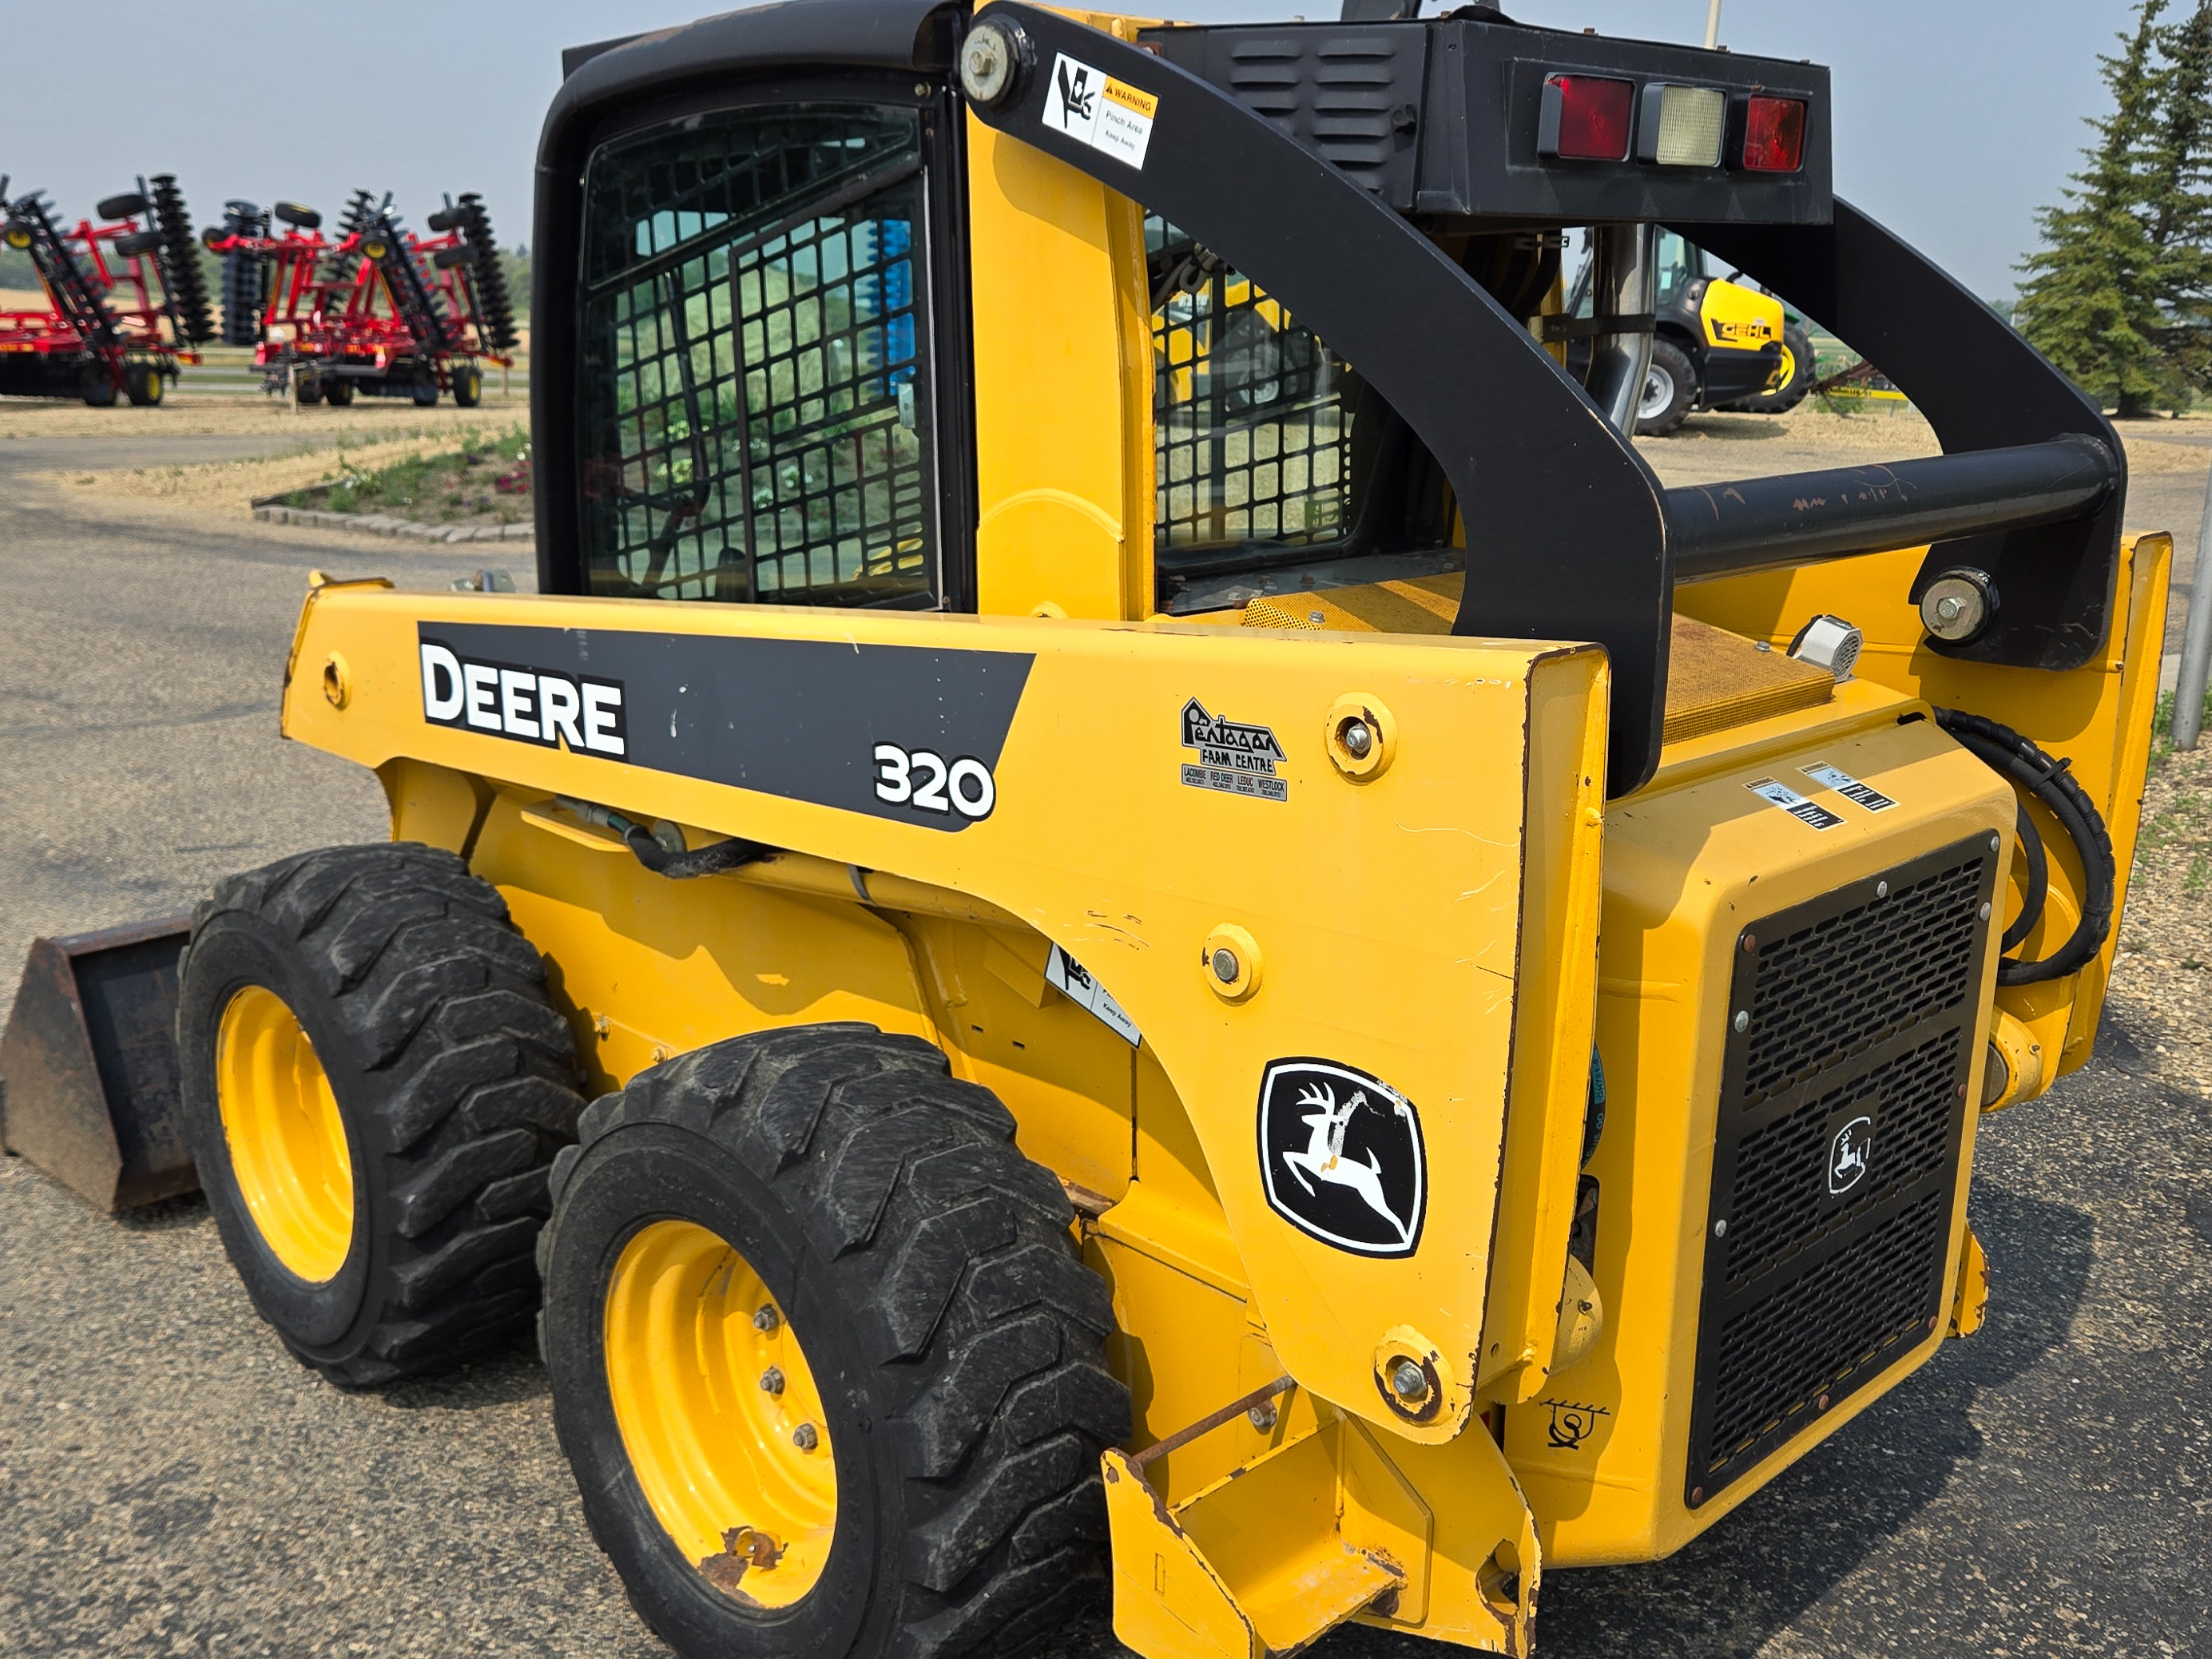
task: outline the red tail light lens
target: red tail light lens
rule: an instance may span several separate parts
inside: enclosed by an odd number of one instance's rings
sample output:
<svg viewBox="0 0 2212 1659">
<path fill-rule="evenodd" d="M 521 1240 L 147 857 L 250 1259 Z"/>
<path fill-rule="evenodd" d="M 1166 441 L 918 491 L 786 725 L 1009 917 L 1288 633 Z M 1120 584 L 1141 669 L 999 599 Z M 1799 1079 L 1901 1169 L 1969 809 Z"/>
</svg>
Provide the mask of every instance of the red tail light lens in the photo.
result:
<svg viewBox="0 0 2212 1659">
<path fill-rule="evenodd" d="M 1544 85 L 1538 147 L 1540 154 L 1565 159 L 1621 161 L 1628 155 L 1634 88 L 1630 81 L 1582 75 L 1553 75 Z"/>
<path fill-rule="evenodd" d="M 1744 170 L 1781 173 L 1797 171 L 1802 164 L 1807 105 L 1802 100 L 1755 94 L 1747 100 L 1741 164 Z"/>
</svg>

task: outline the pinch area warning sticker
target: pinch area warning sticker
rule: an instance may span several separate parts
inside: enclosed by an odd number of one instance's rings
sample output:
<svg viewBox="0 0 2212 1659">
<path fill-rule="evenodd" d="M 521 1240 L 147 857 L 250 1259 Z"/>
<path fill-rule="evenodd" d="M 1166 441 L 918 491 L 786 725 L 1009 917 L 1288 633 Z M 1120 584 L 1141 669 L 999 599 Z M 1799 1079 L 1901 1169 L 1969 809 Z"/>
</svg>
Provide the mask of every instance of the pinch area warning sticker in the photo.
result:
<svg viewBox="0 0 2212 1659">
<path fill-rule="evenodd" d="M 1775 779 L 1766 778 L 1750 782 L 1746 787 L 1753 793 L 1817 830 L 1824 831 L 1844 823 L 1841 817 L 1796 792 Z"/>
<path fill-rule="evenodd" d="M 1044 120 L 1073 138 L 1135 168 L 1143 167 L 1159 102 L 1158 96 L 1104 76 L 1100 70 L 1063 54 L 1057 54 L 1046 100 Z"/>
<path fill-rule="evenodd" d="M 1132 1018 L 1082 966 L 1056 945 L 1053 946 L 1045 969 L 1048 982 L 1087 1011 L 1133 1046 L 1141 1044 L 1141 1034 Z"/>
</svg>

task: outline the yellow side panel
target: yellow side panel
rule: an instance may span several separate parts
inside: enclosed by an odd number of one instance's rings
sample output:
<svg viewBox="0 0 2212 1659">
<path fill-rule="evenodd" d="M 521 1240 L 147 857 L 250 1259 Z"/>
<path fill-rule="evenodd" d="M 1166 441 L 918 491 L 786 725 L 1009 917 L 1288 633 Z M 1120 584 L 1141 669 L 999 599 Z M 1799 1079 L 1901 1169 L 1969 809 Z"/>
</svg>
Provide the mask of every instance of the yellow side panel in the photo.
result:
<svg viewBox="0 0 2212 1659">
<path fill-rule="evenodd" d="M 1134 203 L 1033 148 L 969 121 L 969 197 L 978 497 L 978 608 L 986 614 L 1025 614 L 1048 604 L 1069 616 L 1107 619 L 1146 616 L 1152 610 L 1152 351 L 1140 210 Z"/>
<path fill-rule="evenodd" d="M 1479 1385 L 1504 1399 L 1527 1398 L 1540 1389 L 1551 1366 L 1588 1099 L 1599 904 L 1607 702 L 1604 672 L 1593 661 L 1580 685 L 1556 678 L 1531 709 L 1532 731 L 1542 752 L 1583 755 L 1581 769 L 1549 769 L 1528 775 L 1514 1073 L 1500 1186 L 1498 1246 L 1492 1265 Z"/>
<path fill-rule="evenodd" d="M 1113 1200 L 1126 1194 L 1132 1174 L 1134 1051 L 1122 1037 L 1045 981 L 1042 962 L 1050 945 L 1041 935 L 916 915 L 905 922 L 921 959 L 934 1017 L 959 1075 L 994 1091 L 1016 1117 L 1022 1151 L 1067 1181 Z"/>
<path fill-rule="evenodd" d="M 1856 672 L 1866 679 L 1943 707 L 1960 708 L 2001 721 L 2063 758 L 2103 815 L 2112 839 L 2123 902 L 2130 871 L 2156 691 L 2171 554 L 2171 537 L 2151 532 L 2123 544 L 2112 628 L 2102 652 L 2076 670 L 2057 672 L 1962 662 L 1929 651 L 1909 590 L 1927 550 L 1921 548 L 1686 586 L 1676 592 L 1677 610 L 1738 633 L 1784 645 L 1808 618 L 1826 611 L 1859 626 L 1866 639 Z M 2062 1054 L 2052 1077 L 2082 1065 L 2088 1056 L 2119 931 L 2117 923 L 2099 958 L 2079 974 L 2045 984 L 1999 988 L 1998 1005 L 2031 1029 L 2046 1053 Z M 2073 929 L 2082 886 L 2079 864 L 2054 820 L 2039 821 L 2051 860 L 2051 890 L 2046 914 L 2016 954 L 2033 959 L 2051 953 Z M 2014 915 L 2022 891 L 2016 872 L 2012 899 Z"/>
<path fill-rule="evenodd" d="M 419 842 L 468 856 L 479 826 L 490 805 L 494 793 L 482 778 L 407 757 L 398 757 L 377 769 L 391 810 L 393 840 Z"/>
<path fill-rule="evenodd" d="M 550 989 L 572 1024 L 592 1092 L 611 1091 L 658 1060 L 733 1036 L 784 1025 L 837 1020 L 867 1020 L 885 1030 L 937 1039 L 922 1007 L 906 941 L 895 928 L 860 908 L 726 880 L 669 881 L 645 871 L 618 842 L 599 848 L 530 825 L 515 795 L 501 793 L 479 835 L 472 869 L 501 891 L 522 933 L 548 959 Z"/>
<path fill-rule="evenodd" d="M 1141 1031 L 1188 1115 L 1268 1334 L 1294 1377 L 1348 1411 L 1418 1438 L 1449 1438 L 1472 1409 L 1513 1048 L 1526 794 L 1497 781 L 1584 761 L 1551 750 L 1548 723 L 1531 721 L 1555 677 L 1568 696 L 1589 693 L 1587 648 L 1521 641 L 1306 635 L 1146 623 L 348 590 L 312 599 L 301 650 L 308 665 L 343 651 L 356 684 L 344 711 L 296 681 L 284 705 L 287 734 L 374 767 L 402 754 L 500 780 L 525 799 L 561 792 L 714 835 L 732 835 L 973 896 L 1026 924 L 1080 962 Z M 855 676 L 872 675 L 868 647 L 1010 654 L 1027 666 L 995 767 L 994 806 L 959 830 L 425 721 L 419 632 L 472 622 L 547 630 L 545 640 L 648 634 L 697 660 L 701 695 L 728 695 L 722 665 L 759 660 L 765 648 L 854 654 Z M 522 919 L 563 968 L 622 1000 L 605 1012 L 680 1047 L 772 1020 L 857 1018 L 926 1028 L 903 936 L 843 907 L 787 924 L 769 919 L 753 883 L 652 879 L 618 848 L 600 852 L 544 832 L 546 878 L 498 812 L 479 842 L 479 861 L 549 895 Z M 1302 1230 L 1267 1202 L 1255 1129 L 1262 1077 L 1274 1059 L 1318 1055 L 1382 1079 L 1419 1109 L 1428 1176 L 1419 1248 L 1405 1256 L 1355 1255 Z M 1194 698 L 1208 711 L 1277 734 L 1280 799 L 1194 787 L 1182 712 Z M 1395 763 L 1364 783 L 1340 774 L 1327 749 L 1330 709 L 1352 694 L 1385 704 L 1398 738 Z M 1443 1398 L 1424 1423 L 1401 1425 L 1377 1391 L 1375 1369 L 1386 1339 L 1437 1354 Z M 1249 938 L 1257 990 L 1227 1000 L 1204 965 L 1205 941 L 1226 927 Z M 866 735 L 838 738 L 837 766 L 866 768 Z M 676 963 L 693 964 L 698 988 L 667 994 Z M 574 913 L 550 943 L 557 905 Z"/>
</svg>

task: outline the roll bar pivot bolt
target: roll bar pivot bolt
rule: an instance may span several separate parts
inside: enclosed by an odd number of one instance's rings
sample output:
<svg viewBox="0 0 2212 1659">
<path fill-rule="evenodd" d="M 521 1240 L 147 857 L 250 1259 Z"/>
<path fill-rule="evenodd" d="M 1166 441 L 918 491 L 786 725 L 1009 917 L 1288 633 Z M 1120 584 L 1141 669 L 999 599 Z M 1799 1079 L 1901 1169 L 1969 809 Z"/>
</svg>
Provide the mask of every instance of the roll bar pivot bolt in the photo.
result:
<svg viewBox="0 0 2212 1659">
<path fill-rule="evenodd" d="M 970 28 L 963 41 L 957 58 L 961 88 L 970 101 L 991 108 L 1010 101 L 1019 94 L 1035 56 L 1024 31 L 1012 19 L 986 17 Z"/>
</svg>

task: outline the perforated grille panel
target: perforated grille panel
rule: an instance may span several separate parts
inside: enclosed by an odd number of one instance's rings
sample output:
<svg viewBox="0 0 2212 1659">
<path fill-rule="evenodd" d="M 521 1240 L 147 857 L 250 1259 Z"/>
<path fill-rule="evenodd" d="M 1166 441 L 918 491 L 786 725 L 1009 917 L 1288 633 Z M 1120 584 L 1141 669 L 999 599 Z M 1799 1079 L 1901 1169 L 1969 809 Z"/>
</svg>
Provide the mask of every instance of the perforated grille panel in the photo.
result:
<svg viewBox="0 0 2212 1659">
<path fill-rule="evenodd" d="M 1982 858 L 1968 858 L 1906 885 L 1893 881 L 1890 892 L 1774 940 L 1760 937 L 1744 1091 L 1746 1103 L 1771 1097 L 1960 999 L 1967 989 L 1985 848 Z"/>
<path fill-rule="evenodd" d="M 1986 840 L 1975 838 L 1747 926 L 1740 939 L 1717 1133 L 1686 1499 L 1697 1508 L 1933 1334 L 1939 1321 L 1976 1017 L 1996 860 Z M 1746 1030 L 1734 1030 L 1735 1010 L 1750 1012 Z"/>
</svg>

